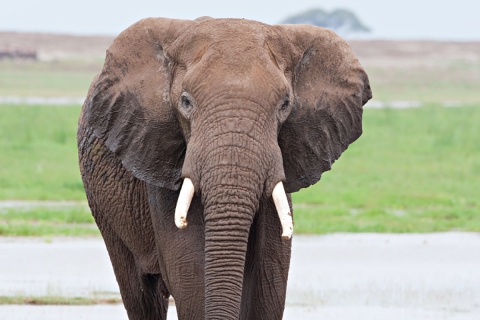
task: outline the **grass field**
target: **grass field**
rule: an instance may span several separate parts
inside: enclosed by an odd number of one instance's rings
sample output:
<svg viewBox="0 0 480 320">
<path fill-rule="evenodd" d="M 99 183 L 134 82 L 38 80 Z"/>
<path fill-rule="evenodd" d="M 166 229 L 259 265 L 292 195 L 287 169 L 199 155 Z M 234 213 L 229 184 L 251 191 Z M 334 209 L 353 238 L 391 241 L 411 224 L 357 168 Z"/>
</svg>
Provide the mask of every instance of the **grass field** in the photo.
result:
<svg viewBox="0 0 480 320">
<path fill-rule="evenodd" d="M 85 236 L 99 235 L 99 231 L 94 224 L 94 220 L 89 210 L 83 206 L 67 208 L 42 208 L 20 209 L 11 209 L 0 211 L 0 236 L 48 236 L 52 235 Z"/>
<path fill-rule="evenodd" d="M 366 69 L 372 84 L 374 99 L 382 101 L 395 100 L 417 101 L 425 103 L 432 103 L 455 102 L 466 104 L 480 104 L 480 62 L 464 61 L 455 61 L 438 65 L 437 67 L 397 68 L 390 69 L 372 66 L 367 66 Z"/>
<path fill-rule="evenodd" d="M 77 164 L 76 143 L 76 129 L 80 107 L 63 107 L 59 106 L 49 107 L 16 106 L 0 105 L 0 199 L 17 199 L 60 200 L 64 199 L 77 200 L 84 200 L 85 198 Z"/>
<path fill-rule="evenodd" d="M 101 69 L 103 62 L 99 61 L 60 61 L 38 62 L 27 61 L 25 62 L 16 62 L 5 60 L 0 62 L 0 95 L 7 96 L 29 96 L 52 97 L 64 96 L 69 97 L 85 97 L 90 83 L 94 77 Z"/>
<path fill-rule="evenodd" d="M 318 184 L 293 195 L 295 210 L 295 232 L 300 233 L 355 232 L 422 232 L 456 230 L 480 231 L 479 193 L 480 189 L 480 59 L 477 43 L 450 43 L 432 42 L 359 41 L 351 43 L 369 75 L 375 100 L 386 101 L 398 100 L 422 102 L 423 108 L 400 110 L 390 109 L 364 110 L 364 135 L 348 149 Z M 0 105 L 0 200 L 65 200 L 86 201 L 78 169 L 75 137 L 79 106 L 40 106 Z M 47 35 L 18 35 L 27 46 L 40 46 L 43 55 L 55 58 L 38 61 L 0 61 L 0 96 L 84 97 L 92 78 L 101 70 L 105 51 L 112 39 Z M 36 208 L 24 209 L 0 209 L 0 235 L 89 235 L 98 234 L 90 214 L 83 204 L 77 208 L 61 209 Z M 443 108 L 444 103 L 465 105 L 458 108 Z"/>
<path fill-rule="evenodd" d="M 478 193 L 480 189 L 480 150 L 479 146 L 480 130 L 480 105 L 475 107 L 446 108 L 433 104 L 425 107 L 401 110 L 388 109 L 366 110 L 364 114 L 364 135 L 350 147 L 334 165 L 332 171 L 325 173 L 319 183 L 294 195 L 295 219 L 295 232 L 302 233 L 351 232 L 424 232 L 453 230 L 480 231 L 480 221 Z M 85 200 L 77 163 L 75 135 L 79 106 L 66 107 L 52 106 L 38 107 L 1 105 L 0 113 L 0 199 L 51 200 Z M 32 209 L 27 211 L 11 210 L 0 213 L 0 235 L 51 235 L 55 234 L 92 235 L 99 233 L 92 225 L 93 220 L 86 209 L 56 210 Z"/>
<path fill-rule="evenodd" d="M 317 205 L 300 207 L 295 211 L 297 231 L 317 233 L 333 231 L 409 232 L 442 231 L 457 229 L 464 230 L 480 231 L 479 201 L 478 196 L 480 188 L 480 150 L 479 146 L 480 130 L 480 107 L 443 108 L 433 105 L 425 108 L 402 110 L 383 109 L 366 111 L 364 119 L 364 135 L 352 145 L 333 167 L 332 171 L 325 173 L 320 183 L 294 195 L 294 202 L 313 204 Z"/>
</svg>

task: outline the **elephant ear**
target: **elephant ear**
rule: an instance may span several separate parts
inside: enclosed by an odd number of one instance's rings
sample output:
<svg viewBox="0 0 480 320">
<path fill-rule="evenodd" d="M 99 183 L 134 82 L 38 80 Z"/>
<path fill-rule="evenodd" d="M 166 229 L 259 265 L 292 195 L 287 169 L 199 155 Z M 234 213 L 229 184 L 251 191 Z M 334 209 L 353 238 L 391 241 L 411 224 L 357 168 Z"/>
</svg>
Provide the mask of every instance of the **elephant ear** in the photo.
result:
<svg viewBox="0 0 480 320">
<path fill-rule="evenodd" d="M 332 31 L 319 27 L 304 25 L 277 25 L 293 46 L 295 52 L 291 53 L 293 63 L 293 89 L 295 97 L 295 102 L 290 115 L 282 126 L 279 135 L 279 145 L 282 151 L 286 180 L 284 185 L 287 192 L 294 192 L 318 182 L 323 172 L 330 170 L 333 163 L 362 133 L 362 116 L 363 106 L 372 96 L 368 78 L 362 67 L 347 43 Z"/>
<path fill-rule="evenodd" d="M 124 167 L 136 177 L 154 185 L 175 190 L 181 185 L 181 172 L 186 146 L 180 125 L 169 102 L 170 75 L 168 59 L 164 53 L 166 47 L 174 41 L 193 21 L 150 18 L 139 21 L 121 33 L 107 51 L 105 64 L 102 71 L 95 79 L 85 103 L 83 112 L 85 124 L 92 130 L 96 136 L 104 141 L 107 147 L 121 159 Z"/>
</svg>

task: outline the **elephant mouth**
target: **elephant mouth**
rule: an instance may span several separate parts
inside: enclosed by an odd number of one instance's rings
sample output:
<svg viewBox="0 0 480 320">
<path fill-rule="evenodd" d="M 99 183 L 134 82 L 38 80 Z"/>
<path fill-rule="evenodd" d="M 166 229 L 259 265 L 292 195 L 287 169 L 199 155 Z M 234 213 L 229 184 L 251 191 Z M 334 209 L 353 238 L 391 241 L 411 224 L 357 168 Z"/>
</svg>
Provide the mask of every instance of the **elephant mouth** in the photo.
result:
<svg viewBox="0 0 480 320">
<path fill-rule="evenodd" d="M 280 180 L 273 189 L 272 196 L 282 227 L 282 240 L 290 240 L 293 233 L 293 221 L 291 212 L 287 197 L 282 183 Z M 189 178 L 185 178 L 180 192 L 175 211 L 175 223 L 177 227 L 181 229 L 186 228 L 188 224 L 187 219 L 187 214 L 195 191 L 193 183 Z"/>
</svg>

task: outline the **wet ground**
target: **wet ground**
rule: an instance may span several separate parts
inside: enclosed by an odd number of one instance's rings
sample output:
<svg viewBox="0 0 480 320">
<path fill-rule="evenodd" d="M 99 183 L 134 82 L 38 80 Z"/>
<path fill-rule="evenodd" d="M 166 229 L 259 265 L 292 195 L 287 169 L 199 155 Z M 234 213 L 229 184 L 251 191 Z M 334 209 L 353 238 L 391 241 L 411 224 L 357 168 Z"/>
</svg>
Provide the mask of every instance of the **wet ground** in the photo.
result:
<svg viewBox="0 0 480 320">
<path fill-rule="evenodd" d="M 451 319 L 455 320 L 480 319 L 480 233 L 440 233 L 436 234 L 337 234 L 322 236 L 295 236 L 285 315 L 284 319 L 338 319 Z M 54 295 L 94 297 L 100 295 L 117 294 L 118 290 L 103 242 L 100 238 L 81 239 L 77 238 L 30 239 L 24 238 L 0 238 L 0 296 L 23 295 Z M 127 319 L 122 305 L 68 306 L 8 306 L 0 306 L 0 319 Z M 169 319 L 176 319 L 175 310 L 172 306 L 169 311 Z"/>
</svg>

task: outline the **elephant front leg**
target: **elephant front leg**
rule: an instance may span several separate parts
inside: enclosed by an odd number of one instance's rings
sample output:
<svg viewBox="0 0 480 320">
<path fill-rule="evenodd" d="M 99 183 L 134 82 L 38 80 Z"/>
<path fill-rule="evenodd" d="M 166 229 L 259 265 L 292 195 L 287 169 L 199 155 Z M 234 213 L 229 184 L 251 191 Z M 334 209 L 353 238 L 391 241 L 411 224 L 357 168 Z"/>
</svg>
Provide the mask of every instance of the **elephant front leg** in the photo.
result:
<svg viewBox="0 0 480 320">
<path fill-rule="evenodd" d="M 242 296 L 241 319 L 282 319 L 285 305 L 287 281 L 291 255 L 291 240 L 282 240 L 282 228 L 273 201 L 270 199 L 261 201 L 259 209 L 254 219 L 250 232 L 244 275 L 244 279 Z M 291 207 L 291 199 L 289 194 L 288 199 Z"/>
<path fill-rule="evenodd" d="M 180 229 L 175 225 L 174 214 L 178 196 L 178 192 L 153 186 L 148 186 L 149 203 L 152 217 L 161 272 L 168 290 L 174 298 L 179 320 L 200 320 L 205 318 L 204 249 L 204 233 L 203 208 L 198 197 L 193 198 L 188 215 L 188 226 L 184 229 Z"/>
</svg>

